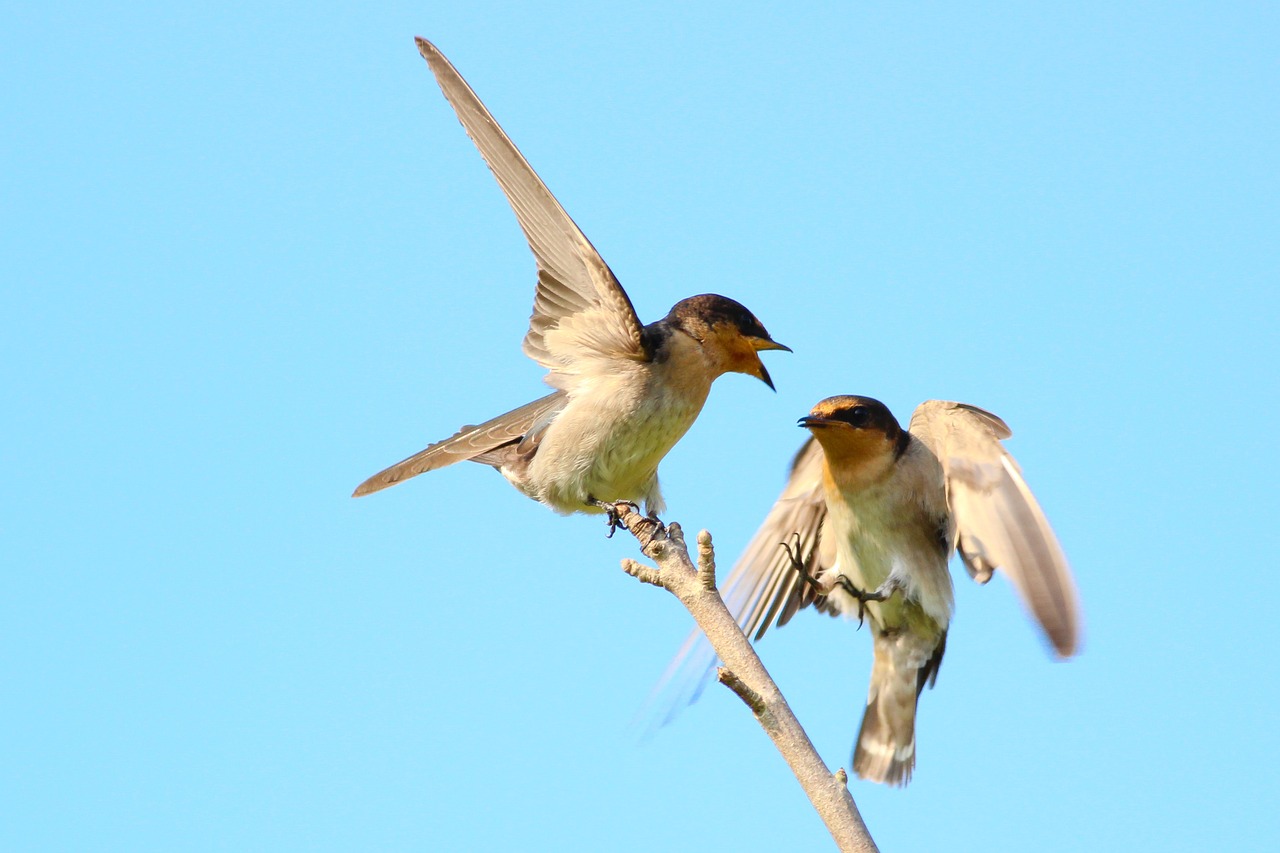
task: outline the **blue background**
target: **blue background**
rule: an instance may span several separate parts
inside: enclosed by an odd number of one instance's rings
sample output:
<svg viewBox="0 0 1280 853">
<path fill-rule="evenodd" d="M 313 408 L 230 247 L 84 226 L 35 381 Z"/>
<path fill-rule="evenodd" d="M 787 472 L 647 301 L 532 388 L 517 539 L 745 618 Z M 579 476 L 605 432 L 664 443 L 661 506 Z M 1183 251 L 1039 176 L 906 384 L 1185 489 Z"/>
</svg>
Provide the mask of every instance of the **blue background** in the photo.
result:
<svg viewBox="0 0 1280 853">
<path fill-rule="evenodd" d="M 1258 850 L 1279 837 L 1276 727 L 1277 379 L 1280 15 L 1270 3 L 888 4 L 665 3 L 130 3 L 6 5 L 0 35 L 0 380 L 4 398 L 0 474 L 0 847 L 9 850 L 823 849 L 830 841 L 780 758 L 735 697 L 719 687 L 650 739 L 629 722 L 691 624 L 673 600 L 617 569 L 637 548 L 590 517 L 558 518 L 478 466 L 458 465 L 359 502 L 347 496 L 364 477 L 436 439 L 543 393 L 539 369 L 520 354 L 535 268 L 509 208 L 415 51 L 412 35 L 431 37 L 455 63 L 616 271 L 646 322 L 689 294 L 717 290 L 745 302 L 796 355 L 766 355 L 778 394 L 741 375 L 720 380 L 700 420 L 662 467 L 670 520 L 714 531 L 724 572 L 775 498 L 809 406 L 835 392 L 879 396 L 902 418 L 923 398 L 954 398 L 992 408 L 1015 428 L 1011 445 L 1073 560 L 1086 613 L 1084 654 L 1052 663 L 1004 581 L 977 588 L 957 569 L 957 613 L 937 688 L 921 699 L 918 776 L 904 792 L 855 781 L 851 788 L 882 850 Z M 852 625 L 805 613 L 760 650 L 829 765 L 846 764 L 866 688 L 870 642 Z"/>
</svg>

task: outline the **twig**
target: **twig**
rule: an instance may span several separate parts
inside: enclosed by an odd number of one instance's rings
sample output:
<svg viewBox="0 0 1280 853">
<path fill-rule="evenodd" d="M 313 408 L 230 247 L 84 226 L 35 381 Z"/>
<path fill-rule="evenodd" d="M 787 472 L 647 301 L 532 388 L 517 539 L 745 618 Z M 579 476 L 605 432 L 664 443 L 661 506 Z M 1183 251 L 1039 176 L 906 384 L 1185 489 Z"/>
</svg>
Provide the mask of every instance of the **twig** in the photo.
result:
<svg viewBox="0 0 1280 853">
<path fill-rule="evenodd" d="M 763 726 L 764 717 L 767 712 L 767 707 L 759 695 L 748 686 L 731 671 L 725 667 L 718 667 L 717 672 L 718 680 L 739 696 L 757 718 L 761 718 Z"/>
<path fill-rule="evenodd" d="M 681 528 L 676 522 L 667 526 L 665 536 L 654 532 L 654 522 L 627 506 L 620 506 L 619 521 L 640 543 L 642 553 L 659 564 L 657 570 L 626 558 L 622 564 L 624 571 L 642 581 L 669 590 L 689 610 L 725 666 L 719 670 L 719 678 L 744 701 L 787 762 L 841 851 L 863 853 L 877 850 L 848 789 L 845 770 L 829 771 L 716 589 L 714 553 L 710 534 L 704 530 L 697 536 L 698 558 L 696 567 L 690 557 Z"/>
</svg>

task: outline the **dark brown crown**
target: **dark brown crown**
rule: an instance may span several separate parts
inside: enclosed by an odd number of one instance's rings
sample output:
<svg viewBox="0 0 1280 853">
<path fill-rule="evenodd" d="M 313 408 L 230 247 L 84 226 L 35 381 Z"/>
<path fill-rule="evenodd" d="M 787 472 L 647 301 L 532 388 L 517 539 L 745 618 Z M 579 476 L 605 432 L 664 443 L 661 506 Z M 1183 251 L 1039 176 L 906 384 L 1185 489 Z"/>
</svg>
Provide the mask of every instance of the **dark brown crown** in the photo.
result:
<svg viewBox="0 0 1280 853">
<path fill-rule="evenodd" d="M 772 341 L 770 335 L 756 317 L 740 303 L 726 297 L 714 294 L 703 294 L 684 299 L 674 305 L 666 318 L 670 322 L 698 339 L 702 339 L 705 330 L 718 325 L 728 325 L 737 329 L 742 335 Z"/>
</svg>

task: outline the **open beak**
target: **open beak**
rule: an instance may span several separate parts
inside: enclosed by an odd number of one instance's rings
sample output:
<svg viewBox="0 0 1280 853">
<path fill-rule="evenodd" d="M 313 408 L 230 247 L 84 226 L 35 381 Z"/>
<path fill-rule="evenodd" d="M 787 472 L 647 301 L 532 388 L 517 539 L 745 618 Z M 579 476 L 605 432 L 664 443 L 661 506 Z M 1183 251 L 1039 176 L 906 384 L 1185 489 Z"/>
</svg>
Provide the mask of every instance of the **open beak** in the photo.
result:
<svg viewBox="0 0 1280 853">
<path fill-rule="evenodd" d="M 778 350 L 792 352 L 790 348 L 768 338 L 748 337 L 748 342 L 756 354 L 755 359 L 755 370 L 751 372 L 772 390 L 777 391 L 769 373 L 759 357 L 758 352 Z"/>
<path fill-rule="evenodd" d="M 767 369 L 757 356 L 757 365 L 758 371 L 754 374 L 771 389 L 776 393 L 776 389 L 769 373 L 768 373 Z"/>
</svg>

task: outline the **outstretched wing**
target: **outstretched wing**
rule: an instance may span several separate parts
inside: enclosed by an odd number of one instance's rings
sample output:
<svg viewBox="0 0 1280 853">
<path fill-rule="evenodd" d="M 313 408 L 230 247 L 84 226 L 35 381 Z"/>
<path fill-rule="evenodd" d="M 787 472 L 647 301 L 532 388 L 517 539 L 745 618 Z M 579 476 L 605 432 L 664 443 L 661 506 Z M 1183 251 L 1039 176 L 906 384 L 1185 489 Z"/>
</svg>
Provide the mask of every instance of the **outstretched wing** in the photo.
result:
<svg viewBox="0 0 1280 853">
<path fill-rule="evenodd" d="M 975 406 L 932 399 L 920 405 L 914 412 L 908 429 L 932 450 L 942 464 L 946 480 L 948 502 L 957 527 L 957 549 L 971 576 L 980 583 L 986 583 L 997 568 L 1007 575 L 1060 657 L 1069 657 L 1078 649 L 1081 620 L 1077 592 L 1067 560 L 1044 514 L 1022 476 L 1019 466 L 1000 442 L 1012 433 L 1000 418 Z"/>
<path fill-rule="evenodd" d="M 351 496 L 359 497 L 381 490 L 422 473 L 441 468 L 460 461 L 468 460 L 520 440 L 550 422 L 567 401 L 566 393 L 558 391 L 476 426 L 465 426 L 452 437 L 431 445 L 410 457 L 372 476 L 358 486 Z"/>
<path fill-rule="evenodd" d="M 797 453 L 785 488 L 720 588 L 727 606 L 747 635 L 758 641 L 772 624 L 783 625 L 800 609 L 816 602 L 813 587 L 804 581 L 794 567 L 783 543 L 799 553 L 809 577 L 814 577 L 835 562 L 833 545 L 821 539 L 826 513 L 822 482 L 822 449 L 811 437 Z M 716 657 L 700 628 L 693 629 L 646 702 L 655 725 L 663 725 L 700 695 L 716 665 Z"/>
<path fill-rule="evenodd" d="M 419 37 L 416 44 L 463 126 L 489 166 L 512 207 L 538 263 L 538 280 L 530 326 L 522 347 L 525 353 L 554 374 L 548 379 L 555 387 L 566 388 L 589 360 L 626 358 L 646 361 L 650 356 L 644 345 L 641 324 L 630 301 L 608 266 L 516 148 L 462 77 L 433 44 Z"/>
</svg>

